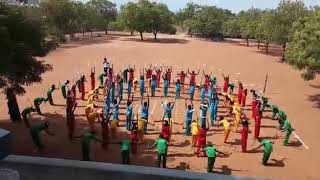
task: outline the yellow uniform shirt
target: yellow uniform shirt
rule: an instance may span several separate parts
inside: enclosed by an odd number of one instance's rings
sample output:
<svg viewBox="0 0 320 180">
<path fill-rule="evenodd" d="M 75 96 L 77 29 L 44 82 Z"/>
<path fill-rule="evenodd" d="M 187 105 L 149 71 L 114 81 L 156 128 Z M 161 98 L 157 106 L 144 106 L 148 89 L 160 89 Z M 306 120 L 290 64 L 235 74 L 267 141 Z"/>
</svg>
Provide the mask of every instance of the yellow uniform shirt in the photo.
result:
<svg viewBox="0 0 320 180">
<path fill-rule="evenodd" d="M 97 112 L 91 112 L 93 113 L 89 113 L 88 117 L 88 121 L 92 123 L 94 123 L 97 118 L 99 117 L 99 113 Z"/>
<path fill-rule="evenodd" d="M 85 109 L 85 113 L 87 117 L 93 110 L 94 108 L 94 105 L 92 104 L 88 104 Z"/>
<path fill-rule="evenodd" d="M 192 135 L 197 135 L 198 133 L 198 123 L 194 122 L 192 124 L 191 122 L 190 128 L 191 126 L 191 131 Z"/>
<path fill-rule="evenodd" d="M 117 127 L 117 121 L 115 120 L 111 120 L 110 127 L 112 129 L 116 129 Z"/>
<path fill-rule="evenodd" d="M 143 131 L 144 129 L 144 125 L 145 121 L 141 119 L 139 119 L 138 122 L 138 130 L 139 130 Z"/>
<path fill-rule="evenodd" d="M 230 123 L 225 119 L 222 120 L 218 123 L 221 124 L 222 124 L 225 130 L 228 129 L 230 129 Z"/>
</svg>

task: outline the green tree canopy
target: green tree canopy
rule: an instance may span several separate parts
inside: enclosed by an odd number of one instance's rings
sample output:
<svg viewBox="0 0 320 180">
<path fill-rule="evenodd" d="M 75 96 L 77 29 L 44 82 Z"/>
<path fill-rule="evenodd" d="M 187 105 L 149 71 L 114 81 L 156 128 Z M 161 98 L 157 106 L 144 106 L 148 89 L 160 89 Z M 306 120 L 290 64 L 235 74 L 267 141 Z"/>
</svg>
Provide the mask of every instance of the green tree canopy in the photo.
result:
<svg viewBox="0 0 320 180">
<path fill-rule="evenodd" d="M 108 0 L 91 0 L 86 4 L 94 11 L 90 11 L 95 15 L 91 20 L 92 22 L 93 20 L 96 28 L 102 29 L 104 28 L 107 35 L 107 32 L 108 26 L 110 22 L 115 20 L 117 16 L 117 13 L 116 4 Z"/>
<path fill-rule="evenodd" d="M 295 31 L 291 37 L 290 36 L 288 47 L 286 53 L 285 52 L 286 62 L 287 62 L 294 67 L 300 70 L 306 71 L 301 75 L 305 80 L 309 80 L 314 79 L 316 74 L 320 73 L 320 50 L 319 52 L 320 46 L 320 10 L 318 9 L 310 16 L 305 17 L 301 19 L 294 23 L 294 27 Z"/>
<path fill-rule="evenodd" d="M 0 57 L 1 62 L 0 71 L 0 87 L 7 96 L 8 102 L 9 113 L 12 120 L 20 120 L 20 113 L 15 94 L 21 95 L 25 93 L 24 87 L 42 81 L 41 75 L 45 72 L 52 69 L 52 67 L 44 62 L 45 61 L 38 60 L 34 57 L 41 57 L 47 54 L 50 50 L 48 43 L 45 39 L 46 35 L 41 22 L 29 19 L 23 16 L 21 10 L 18 8 L 5 5 L 0 3 Z"/>
</svg>

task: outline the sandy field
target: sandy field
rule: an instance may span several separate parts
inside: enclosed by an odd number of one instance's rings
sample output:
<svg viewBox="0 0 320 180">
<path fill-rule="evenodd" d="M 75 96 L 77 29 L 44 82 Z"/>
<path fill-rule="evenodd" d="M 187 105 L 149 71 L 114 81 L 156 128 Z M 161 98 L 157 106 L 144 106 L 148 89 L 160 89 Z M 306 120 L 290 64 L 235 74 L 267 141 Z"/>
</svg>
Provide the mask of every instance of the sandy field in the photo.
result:
<svg viewBox="0 0 320 180">
<path fill-rule="evenodd" d="M 291 145 L 286 147 L 282 145 L 284 134 L 277 129 L 279 123 L 270 119 L 271 112 L 266 112 L 262 121 L 261 136 L 276 142 L 268 166 L 261 166 L 262 151 L 249 151 L 259 144 L 253 142 L 253 133 L 249 134 L 248 145 L 249 153 L 241 153 L 241 133 L 231 132 L 228 143 L 223 144 L 223 128 L 219 126 L 211 127 L 206 140 L 216 144 L 217 149 L 226 152 L 232 152 L 231 157 L 217 157 L 215 168 L 216 173 L 230 175 L 256 177 L 272 179 L 293 179 L 297 180 L 310 179 L 320 179 L 320 174 L 318 166 L 320 147 L 315 141 L 320 135 L 316 128 L 320 126 L 319 115 L 320 117 L 320 78 L 305 83 L 300 77 L 300 72 L 285 64 L 279 63 L 279 51 L 272 47 L 269 55 L 257 50 L 255 43 L 248 47 L 241 40 L 228 40 L 224 42 L 212 42 L 188 37 L 183 34 L 171 36 L 165 35 L 159 35 L 160 40 L 156 41 L 151 40 L 152 34 L 146 36 L 149 40 L 141 42 L 138 36 L 132 37 L 126 34 L 115 33 L 111 35 L 91 38 L 89 37 L 77 42 L 72 42 L 64 45 L 43 58 L 48 63 L 53 65 L 53 71 L 45 73 L 41 84 L 35 84 L 27 88 L 27 94 L 18 98 L 21 112 L 26 106 L 31 106 L 31 102 L 36 97 L 42 96 L 46 97 L 46 91 L 52 83 L 57 84 L 68 79 L 72 82 L 81 73 L 87 74 L 89 80 L 90 67 L 96 66 L 98 75 L 103 71 L 102 60 L 104 56 L 111 59 L 117 73 L 130 64 L 136 67 L 136 76 L 139 74 L 138 70 L 146 65 L 157 64 L 172 66 L 175 74 L 177 70 L 195 70 L 202 69 L 208 72 L 213 72 L 218 78 L 218 84 L 222 84 L 221 71 L 225 74 L 230 74 L 232 83 L 241 80 L 248 89 L 262 90 L 266 73 L 269 77 L 265 96 L 269 97 L 271 102 L 276 104 L 287 113 L 297 136 L 292 135 L 290 141 Z M 67 137 L 67 131 L 65 115 L 65 104 L 60 91 L 55 91 L 53 97 L 56 105 L 50 107 L 49 103 L 41 105 L 42 111 L 46 114 L 43 118 L 33 113 L 31 119 L 31 123 L 48 120 L 54 124 L 51 128 L 57 135 L 53 137 L 43 134 L 42 139 L 46 147 L 43 151 L 37 151 L 32 143 L 28 129 L 22 123 L 10 123 L 5 98 L 1 93 L 0 98 L 0 128 L 4 128 L 12 131 L 14 138 L 14 154 L 53 157 L 69 159 L 81 159 L 80 140 L 75 140 L 70 142 Z M 176 123 L 173 128 L 173 145 L 169 147 L 167 164 L 168 168 L 200 172 L 206 172 L 207 159 L 194 157 L 191 147 L 191 137 L 185 137 L 183 127 L 185 108 L 183 99 L 177 101 L 173 114 Z M 100 143 L 92 143 L 91 157 L 96 161 L 116 163 L 121 163 L 120 145 L 110 145 L 108 150 L 102 149 Z M 138 155 L 131 158 L 131 163 L 135 165 L 150 166 L 155 166 L 156 150 L 147 150 L 145 145 L 140 145 Z M 79 107 L 76 111 L 76 135 L 80 135 L 88 125 L 84 111 L 85 101 L 78 100 Z M 151 122 L 160 120 L 163 113 L 160 96 L 151 99 L 150 106 Z M 118 137 L 111 141 L 116 141 L 129 135 L 125 128 L 125 101 L 121 101 L 120 110 L 120 127 Z M 160 123 L 156 121 L 156 127 L 149 126 L 149 133 L 145 138 L 145 144 L 151 144 L 159 134 Z M 140 103 L 139 94 L 135 93 L 134 107 L 139 108 Z M 168 101 L 174 101 L 174 89 L 171 87 Z M 250 110 L 251 94 L 247 98 L 247 114 Z M 100 94 L 97 104 L 102 107 L 103 98 Z M 97 122 L 98 137 L 101 137 L 101 127 Z M 220 108 L 218 115 L 225 114 L 225 109 Z M 249 129 L 254 130 L 252 121 Z M 161 96 L 162 92 L 158 91 L 156 95 Z M 89 81 L 85 87 L 89 90 Z M 194 105 L 199 109 L 199 102 Z M 198 76 L 198 82 L 202 76 Z M 184 93 L 182 97 L 188 97 Z"/>
</svg>

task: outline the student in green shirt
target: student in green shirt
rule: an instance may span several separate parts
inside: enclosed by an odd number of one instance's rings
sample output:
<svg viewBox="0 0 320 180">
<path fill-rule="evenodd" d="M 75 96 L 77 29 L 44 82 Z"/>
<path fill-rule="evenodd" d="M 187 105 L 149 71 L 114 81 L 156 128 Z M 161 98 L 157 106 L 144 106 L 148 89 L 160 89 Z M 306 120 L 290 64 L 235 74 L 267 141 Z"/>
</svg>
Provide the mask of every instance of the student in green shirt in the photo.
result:
<svg viewBox="0 0 320 180">
<path fill-rule="evenodd" d="M 108 144 L 120 144 L 121 148 L 121 152 L 122 164 L 130 164 L 130 149 L 132 142 L 128 139 L 123 139 L 121 142 L 111 143 Z"/>
<path fill-rule="evenodd" d="M 284 124 L 284 122 L 287 118 L 287 116 L 285 112 L 281 110 L 280 109 L 278 113 L 279 119 L 279 129 L 282 129 Z"/>
<path fill-rule="evenodd" d="M 50 104 L 50 105 L 54 105 L 52 95 L 53 92 L 56 88 L 54 84 L 52 84 L 52 86 L 48 89 L 47 94 L 47 98 Z"/>
<path fill-rule="evenodd" d="M 35 108 L 39 115 L 45 115 L 41 112 L 40 107 L 41 103 L 44 101 L 45 102 L 49 100 L 47 98 L 39 97 L 38 97 L 34 99 L 34 104 Z"/>
<path fill-rule="evenodd" d="M 80 136 L 74 138 L 80 138 L 81 140 L 81 145 L 83 161 L 90 161 L 90 155 L 89 157 L 90 151 L 90 144 L 92 140 L 98 141 L 98 142 L 102 143 L 103 141 L 97 138 L 96 139 L 95 132 L 85 132 Z"/>
<path fill-rule="evenodd" d="M 33 125 L 30 129 L 30 133 L 34 144 L 40 149 L 44 148 L 44 146 L 41 142 L 39 135 L 43 130 L 49 135 L 53 136 L 56 135 L 48 130 L 49 126 L 49 122 L 43 122 L 45 123 L 41 123 Z"/>
<path fill-rule="evenodd" d="M 277 116 L 279 112 L 279 109 L 277 105 L 272 104 L 268 104 L 267 107 L 269 107 L 272 111 L 273 115 L 272 113 L 272 120 L 274 120 Z"/>
<path fill-rule="evenodd" d="M 222 154 L 226 156 L 228 156 L 228 155 L 222 152 L 217 150 L 213 145 L 212 143 L 208 143 L 206 147 L 207 148 L 203 148 L 205 149 L 201 151 L 205 151 L 208 158 L 208 161 L 207 172 L 213 172 L 213 169 L 215 161 L 217 154 L 217 153 Z"/>
<path fill-rule="evenodd" d="M 67 93 L 66 88 L 68 87 L 65 87 L 69 84 L 69 80 L 68 80 L 65 82 L 60 84 L 61 91 L 62 95 L 64 98 L 65 99 L 67 98 L 67 94 L 66 91 Z"/>
<path fill-rule="evenodd" d="M 123 70 L 122 73 L 124 81 L 124 83 L 128 83 L 128 76 L 129 68 L 128 70 L 127 68 Z"/>
<path fill-rule="evenodd" d="M 23 118 L 25 124 L 27 128 L 30 128 L 30 125 L 28 115 L 29 115 L 33 112 L 37 112 L 38 111 L 34 108 L 32 107 L 28 107 L 24 109 L 21 114 Z"/>
<path fill-rule="evenodd" d="M 103 86 L 104 82 L 104 76 L 106 76 L 106 74 L 105 73 L 101 73 L 98 78 L 99 78 L 100 84 L 100 86 Z"/>
<path fill-rule="evenodd" d="M 283 144 L 286 146 L 288 146 L 289 142 L 289 139 L 291 134 L 293 130 L 290 122 L 287 118 L 284 122 L 283 129 L 282 131 L 284 132 L 285 130 L 286 132 L 285 138 Z"/>
<path fill-rule="evenodd" d="M 233 83 L 229 83 L 228 86 L 230 90 L 230 94 L 233 94 L 233 92 L 235 85 Z"/>
<path fill-rule="evenodd" d="M 160 165 L 162 160 L 162 167 L 164 168 L 166 168 L 166 164 L 167 150 L 168 145 L 169 145 L 167 140 L 164 139 L 162 134 L 160 134 L 159 138 L 156 140 L 154 144 L 150 147 L 148 148 L 150 149 L 156 146 L 157 146 L 157 167 L 161 168 L 159 167 L 161 167 Z"/>
<path fill-rule="evenodd" d="M 263 165 L 267 165 L 267 163 L 271 154 L 273 150 L 273 145 L 272 145 L 273 143 L 266 139 L 261 139 L 263 138 L 257 140 L 261 143 L 258 147 L 257 147 L 252 150 L 254 150 L 258 149 L 263 146 L 264 147 L 264 151 L 263 155 L 262 162 Z"/>
</svg>

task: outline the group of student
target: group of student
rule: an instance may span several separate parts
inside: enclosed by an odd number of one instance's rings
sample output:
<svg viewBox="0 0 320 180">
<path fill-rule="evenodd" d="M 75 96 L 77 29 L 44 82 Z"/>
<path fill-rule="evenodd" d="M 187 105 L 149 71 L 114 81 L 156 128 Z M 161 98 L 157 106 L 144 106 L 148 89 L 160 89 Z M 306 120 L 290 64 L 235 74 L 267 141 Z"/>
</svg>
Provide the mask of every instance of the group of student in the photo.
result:
<svg viewBox="0 0 320 180">
<path fill-rule="evenodd" d="M 109 144 L 121 144 L 122 163 L 130 164 L 130 154 L 136 154 L 138 145 L 143 143 L 143 136 L 148 133 L 148 124 L 156 127 L 149 119 L 160 120 L 161 126 L 159 137 L 150 148 L 157 147 L 157 166 L 165 168 L 168 149 L 170 142 L 174 121 L 172 115 L 176 100 L 182 98 L 181 94 L 185 94 L 185 119 L 184 126 L 186 136 L 191 136 L 192 144 L 196 156 L 208 157 L 208 172 L 212 172 L 216 157 L 219 152 L 227 157 L 231 154 L 218 151 L 212 143 L 207 143 L 206 137 L 210 127 L 222 125 L 224 129 L 224 143 L 227 143 L 232 124 L 236 133 L 241 125 L 241 151 L 246 153 L 250 121 L 245 112 L 246 102 L 248 91 L 240 81 L 237 86 L 230 82 L 230 77 L 223 74 L 223 87 L 218 86 L 217 79 L 212 73 L 206 74 L 203 70 L 204 83 L 197 84 L 196 79 L 200 72 L 191 71 L 181 71 L 174 75 L 172 68 L 159 66 L 140 69 L 140 77 L 135 77 L 136 67 L 129 67 L 116 74 L 110 61 L 104 58 L 103 65 L 103 72 L 98 77 L 99 85 L 96 85 L 95 67 L 90 70 L 90 91 L 86 94 L 85 82 L 87 81 L 85 75 L 81 75 L 76 82 L 69 87 L 70 80 L 60 83 L 61 94 L 66 101 L 66 115 L 69 140 L 80 138 L 83 160 L 90 161 L 90 142 L 95 141 L 101 142 L 103 148 L 107 149 Z M 272 142 L 266 139 L 260 138 L 260 132 L 261 120 L 266 109 L 271 109 L 273 113 L 272 119 L 278 119 L 281 130 L 286 131 L 284 145 L 289 145 L 289 138 L 293 130 L 285 113 L 277 106 L 268 102 L 268 98 L 254 90 L 249 90 L 252 94 L 252 118 L 254 122 L 254 138 L 260 142 L 264 149 L 262 164 L 266 166 L 272 151 Z M 25 123 L 30 130 L 31 136 L 35 145 L 39 148 L 44 147 L 40 140 L 40 132 L 44 130 L 50 135 L 55 135 L 48 130 L 49 125 L 48 121 L 30 126 L 29 115 L 33 112 L 43 115 L 40 109 L 41 102 L 48 102 L 54 106 L 52 94 L 57 88 L 53 85 L 47 90 L 47 97 L 39 97 L 34 99 L 34 107 L 28 107 L 21 113 Z M 169 87 L 174 85 L 175 101 L 161 103 L 164 112 L 162 117 L 153 117 L 149 112 L 150 98 L 155 97 L 158 89 L 162 88 L 162 94 L 157 96 L 168 97 Z M 82 100 L 86 100 L 85 114 L 88 121 L 89 130 L 78 136 L 74 136 L 76 122 L 74 112 L 77 106 L 77 91 L 79 91 Z M 119 142 L 114 141 L 119 125 L 119 105 L 126 96 L 126 128 L 130 133 L 130 138 L 126 138 Z M 104 106 L 101 110 L 95 103 L 101 91 L 104 98 Z M 96 122 L 101 123 L 101 139 L 96 136 Z M 218 110 L 222 107 L 228 109 L 226 114 L 218 116 Z M 135 95 L 140 101 L 140 108 L 134 108 Z M 194 101 L 200 101 L 199 109 L 195 108 Z M 239 90 L 237 94 L 233 93 L 235 87 Z M 207 116 L 209 110 L 210 122 Z M 220 104 L 222 98 L 224 103 Z M 189 82 L 185 81 L 188 77 Z"/>
</svg>

